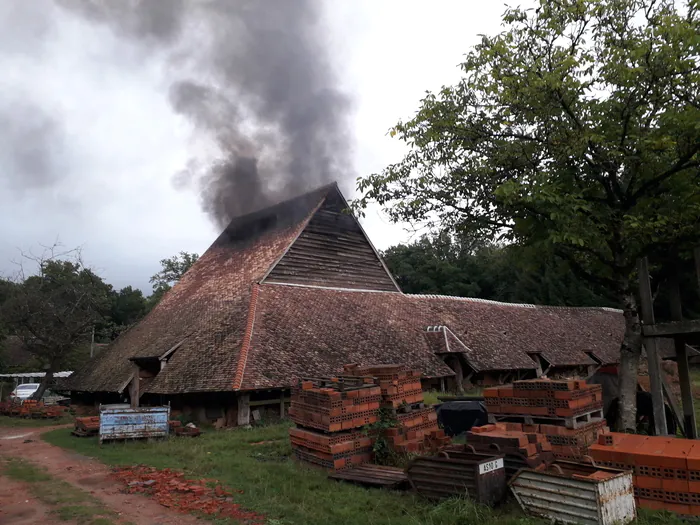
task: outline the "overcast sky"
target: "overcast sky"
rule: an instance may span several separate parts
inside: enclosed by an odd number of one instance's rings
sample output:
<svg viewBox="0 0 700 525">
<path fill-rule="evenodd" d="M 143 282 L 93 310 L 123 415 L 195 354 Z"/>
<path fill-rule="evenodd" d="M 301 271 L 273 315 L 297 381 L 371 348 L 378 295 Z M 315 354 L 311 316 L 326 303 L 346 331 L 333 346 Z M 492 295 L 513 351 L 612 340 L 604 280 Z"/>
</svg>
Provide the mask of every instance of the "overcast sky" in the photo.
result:
<svg viewBox="0 0 700 525">
<path fill-rule="evenodd" d="M 188 121 L 171 109 L 162 56 L 155 52 L 147 56 L 103 27 L 91 24 L 56 7 L 51 0 L 0 0 L 0 118 L 6 128 L 6 114 L 22 111 L 24 125 L 12 127 L 14 151 L 8 151 L 7 131 L 0 137 L 0 203 L 0 274 L 11 274 L 20 249 L 26 250 L 58 240 L 67 247 L 82 246 L 85 260 L 116 288 L 131 284 L 149 292 L 148 278 L 159 269 L 159 260 L 183 250 L 203 253 L 219 232 L 201 208 L 196 188 L 174 186 L 172 174 L 183 168 L 194 151 L 206 151 L 207 146 Z M 402 157 L 403 145 L 387 136 L 387 130 L 401 118 L 411 117 L 426 90 L 434 90 L 459 78 L 458 64 L 466 51 L 479 40 L 479 33 L 497 33 L 505 6 L 499 1 L 467 0 L 347 0 L 325 2 L 328 43 L 342 90 L 352 99 L 351 135 L 354 142 L 352 158 L 356 174 L 367 175 Z M 378 210 L 370 210 L 363 224 L 375 246 L 382 249 L 410 238 L 404 228 L 391 224 Z M 37 144 L 51 152 L 53 163 L 65 168 L 59 180 L 46 180 L 54 177 L 31 153 Z M 17 136 L 27 148 L 17 153 Z"/>
</svg>

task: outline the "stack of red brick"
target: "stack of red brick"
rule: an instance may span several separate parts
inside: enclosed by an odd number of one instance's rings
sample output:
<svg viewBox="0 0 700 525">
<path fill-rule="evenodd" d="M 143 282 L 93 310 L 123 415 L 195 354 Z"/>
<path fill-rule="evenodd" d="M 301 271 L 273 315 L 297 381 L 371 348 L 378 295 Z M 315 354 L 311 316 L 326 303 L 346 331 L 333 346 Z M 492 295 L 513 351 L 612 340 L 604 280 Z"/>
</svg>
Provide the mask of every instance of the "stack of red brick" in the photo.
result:
<svg viewBox="0 0 700 525">
<path fill-rule="evenodd" d="M 421 380 L 421 375 L 419 371 L 411 370 L 402 365 L 378 365 L 363 367 L 355 365 L 347 365 L 343 368 L 345 374 L 352 377 L 359 377 L 371 380 L 380 387 L 382 407 L 390 407 L 397 408 L 403 405 L 424 402 Z"/>
<path fill-rule="evenodd" d="M 599 443 L 590 447 L 589 454 L 598 464 L 632 471 L 636 502 L 640 507 L 658 510 L 667 510 L 684 515 L 700 516 L 700 443 L 696 441 L 662 436 L 653 437 L 629 434 L 609 433 L 599 437 Z"/>
<path fill-rule="evenodd" d="M 414 453 L 433 453 L 437 452 L 451 441 L 439 427 L 435 410 L 431 406 L 406 413 L 396 415 L 396 425 L 383 430 L 384 435 L 389 441 L 396 452 L 401 454 Z"/>
<path fill-rule="evenodd" d="M 492 454 L 505 454 L 507 461 L 506 469 L 509 477 L 522 467 L 537 468 L 543 465 L 549 465 L 555 460 L 552 451 L 552 447 L 547 441 L 544 435 L 537 433 L 532 425 L 525 425 L 518 423 L 498 423 L 472 428 L 466 437 L 468 447 L 472 448 L 474 452 Z"/>
<path fill-rule="evenodd" d="M 609 431 L 602 414 L 602 387 L 598 385 L 589 385 L 583 380 L 573 380 L 559 381 L 543 379 L 518 381 L 511 385 L 483 390 L 491 421 L 496 418 L 524 420 L 539 424 L 524 424 L 525 431 L 542 434 L 551 446 L 551 450 L 558 459 L 577 460 L 588 454 L 589 447 L 597 442 L 599 435 Z"/>
<path fill-rule="evenodd" d="M 374 444 L 379 433 L 388 440 L 396 453 L 435 452 L 450 442 L 439 426 L 434 408 L 424 406 L 419 372 L 410 370 L 402 365 L 377 365 L 368 367 L 344 366 L 344 375 L 335 378 L 302 381 L 293 391 L 289 415 L 299 428 L 290 429 L 290 441 L 298 459 L 330 469 L 339 470 L 372 461 Z M 374 434 L 359 430 L 378 421 L 381 417 L 396 423 L 383 428 L 373 430 Z"/>
<path fill-rule="evenodd" d="M 380 388 L 372 383 L 361 380 L 342 380 L 338 378 L 332 378 L 328 380 L 312 381 L 302 381 L 300 385 L 293 390 L 289 416 L 300 427 L 290 429 L 290 440 L 297 459 L 328 469 L 337 470 L 359 465 L 371 461 L 373 445 L 372 440 L 363 436 L 359 429 L 377 421 L 379 417 L 380 395 Z"/>
<path fill-rule="evenodd" d="M 0 415 L 14 416 L 19 414 L 19 410 L 21 406 L 19 403 L 14 403 L 10 401 L 0 402 Z"/>
<path fill-rule="evenodd" d="M 489 448 L 491 452 L 498 450 L 530 458 L 544 452 L 552 452 L 552 447 L 547 441 L 545 436 L 536 432 L 535 425 L 523 425 L 519 423 L 497 423 L 473 428 L 467 435 L 467 442 L 480 450 L 485 450 Z"/>
<path fill-rule="evenodd" d="M 393 364 L 362 367 L 350 365 L 344 367 L 345 374 L 355 377 L 374 380 L 381 390 L 381 406 L 383 410 L 390 413 L 394 426 L 382 430 L 385 438 L 389 441 L 395 452 L 400 454 L 417 453 L 433 453 L 450 443 L 450 439 L 438 425 L 437 414 L 432 406 L 425 407 L 421 381 L 420 371 L 410 370 L 406 366 Z"/>
<path fill-rule="evenodd" d="M 552 451 L 558 459 L 571 460 L 579 460 L 588 454 L 589 447 L 597 443 L 599 436 L 610 432 L 605 419 L 585 424 L 579 428 L 573 429 L 567 428 L 563 426 L 542 424 L 533 426 L 537 427 L 537 432 L 544 435 L 552 447 Z"/>
<path fill-rule="evenodd" d="M 291 419 L 300 426 L 313 428 L 326 432 L 336 432 L 357 428 L 377 421 L 381 398 L 379 387 L 361 382 L 352 385 L 348 385 L 336 378 L 331 378 L 326 385 L 316 384 L 312 381 L 303 381 L 300 387 L 293 392 L 289 414 Z"/>
<path fill-rule="evenodd" d="M 27 418 L 37 418 L 52 419 L 62 417 L 66 412 L 68 408 L 58 405 L 46 405 L 41 401 L 27 399 L 21 403 L 16 403 L 10 402 L 0 403 L 0 414 L 12 416 L 17 416 Z"/>
<path fill-rule="evenodd" d="M 93 416 L 91 417 L 79 417 L 75 419 L 75 425 L 72 434 L 81 437 L 93 436 L 99 434 L 100 422 L 100 416 Z"/>
<path fill-rule="evenodd" d="M 602 387 L 598 385 L 587 385 L 585 381 L 580 380 L 560 381 L 539 379 L 535 380 L 517 381 L 511 385 L 484 389 L 485 403 L 490 414 L 517 415 L 527 415 L 537 417 L 573 417 L 602 409 Z"/>
</svg>

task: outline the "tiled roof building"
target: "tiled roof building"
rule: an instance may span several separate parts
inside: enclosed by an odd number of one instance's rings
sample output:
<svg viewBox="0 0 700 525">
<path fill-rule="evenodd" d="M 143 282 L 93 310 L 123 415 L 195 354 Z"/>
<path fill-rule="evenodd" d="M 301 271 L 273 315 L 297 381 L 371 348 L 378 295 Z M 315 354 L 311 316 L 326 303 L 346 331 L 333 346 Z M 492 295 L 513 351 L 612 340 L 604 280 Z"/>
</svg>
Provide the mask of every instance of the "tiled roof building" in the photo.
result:
<svg viewBox="0 0 700 525">
<path fill-rule="evenodd" d="M 71 378 L 70 389 L 79 393 L 130 393 L 140 398 L 189 395 L 210 401 L 225 394 L 286 389 L 303 376 L 322 376 L 341 372 L 343 364 L 404 363 L 422 371 L 426 378 L 454 378 L 455 374 L 476 378 L 491 374 L 532 375 L 547 368 L 561 370 L 616 362 L 625 325 L 620 311 L 602 308 L 568 308 L 510 304 L 458 297 L 403 295 L 357 221 L 346 209 L 348 204 L 334 184 L 258 212 L 234 219 L 222 234 L 144 320 L 119 337 L 111 346 Z M 136 376 L 140 383 L 135 395 L 132 387 Z"/>
</svg>

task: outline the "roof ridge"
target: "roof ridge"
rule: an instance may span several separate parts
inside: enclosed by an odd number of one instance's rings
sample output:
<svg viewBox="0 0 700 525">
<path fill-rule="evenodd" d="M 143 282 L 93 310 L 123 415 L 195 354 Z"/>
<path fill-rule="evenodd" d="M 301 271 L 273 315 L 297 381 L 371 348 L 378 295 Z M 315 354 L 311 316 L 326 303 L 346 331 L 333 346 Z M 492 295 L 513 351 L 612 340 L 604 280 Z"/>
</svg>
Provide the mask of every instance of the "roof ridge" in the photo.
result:
<svg viewBox="0 0 700 525">
<path fill-rule="evenodd" d="M 240 389 L 243 382 L 244 373 L 247 362 L 247 358 L 253 335 L 257 306 L 257 301 L 259 294 L 259 286 L 256 282 L 252 287 L 248 317 L 239 356 L 232 389 L 236 390 Z"/>
<path fill-rule="evenodd" d="M 583 310 L 609 311 L 622 314 L 623 310 L 607 307 L 579 306 L 538 305 L 525 303 L 512 303 L 473 297 L 466 297 L 445 295 L 433 294 L 405 294 L 407 297 L 419 299 L 447 299 L 451 300 L 489 304 L 516 307 L 522 308 L 543 309 Z"/>
<path fill-rule="evenodd" d="M 347 288 L 341 287 L 327 286 L 293 283 L 265 281 L 260 283 L 261 285 L 270 286 L 272 285 L 277 286 L 283 286 L 305 288 L 327 290 L 347 292 L 374 293 L 395 294 L 406 295 L 402 292 L 398 291 L 363 289 Z"/>
</svg>

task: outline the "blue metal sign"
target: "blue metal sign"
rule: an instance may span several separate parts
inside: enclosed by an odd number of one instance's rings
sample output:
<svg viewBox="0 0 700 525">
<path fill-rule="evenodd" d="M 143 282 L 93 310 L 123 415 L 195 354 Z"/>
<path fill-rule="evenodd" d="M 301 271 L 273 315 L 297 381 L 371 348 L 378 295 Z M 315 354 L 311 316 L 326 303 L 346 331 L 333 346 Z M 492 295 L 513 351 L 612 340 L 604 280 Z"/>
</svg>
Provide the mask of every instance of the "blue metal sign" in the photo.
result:
<svg viewBox="0 0 700 525">
<path fill-rule="evenodd" d="M 111 405 L 105 405 L 100 408 L 100 442 L 110 440 L 148 438 L 167 438 L 169 431 L 169 422 L 170 406 L 156 407 L 141 407 L 135 408 Z"/>
</svg>

